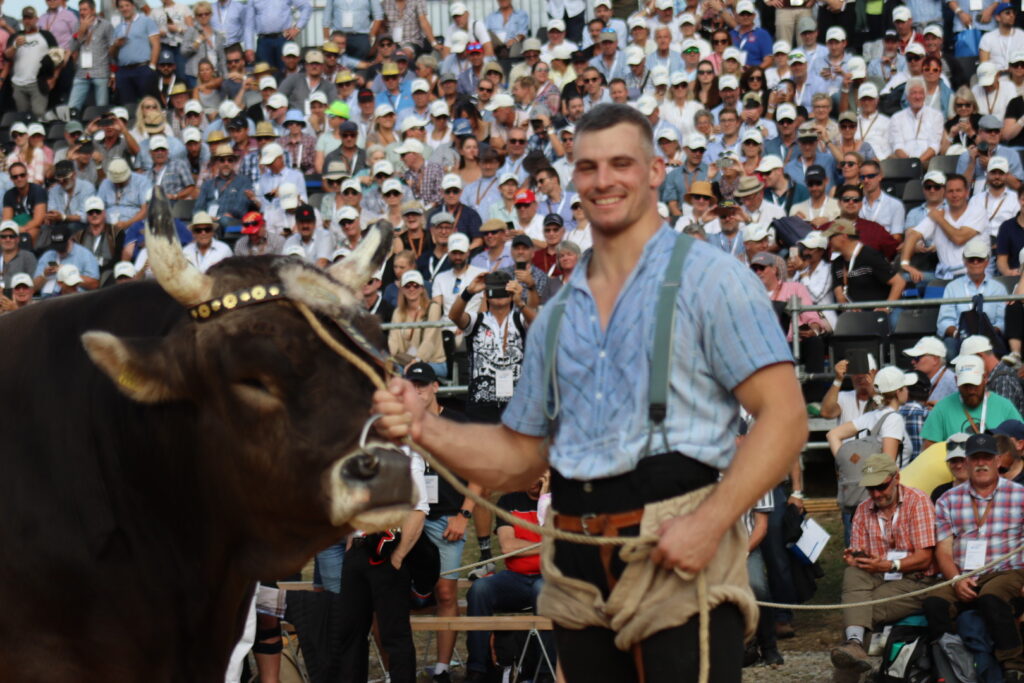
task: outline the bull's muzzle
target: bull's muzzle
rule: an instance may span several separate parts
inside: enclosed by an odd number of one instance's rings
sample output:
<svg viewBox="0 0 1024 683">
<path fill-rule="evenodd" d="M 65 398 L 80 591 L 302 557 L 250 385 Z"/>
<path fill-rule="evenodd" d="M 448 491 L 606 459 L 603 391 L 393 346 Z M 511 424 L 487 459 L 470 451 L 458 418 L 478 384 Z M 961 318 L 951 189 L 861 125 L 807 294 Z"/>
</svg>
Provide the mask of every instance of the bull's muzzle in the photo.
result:
<svg viewBox="0 0 1024 683">
<path fill-rule="evenodd" d="M 373 441 L 364 447 L 339 459 L 328 471 L 326 481 L 330 502 L 330 519 L 335 526 L 350 524 L 357 528 L 368 530 L 400 525 L 411 504 L 415 502 L 415 494 L 410 471 L 410 458 L 403 452 L 388 444 Z"/>
</svg>

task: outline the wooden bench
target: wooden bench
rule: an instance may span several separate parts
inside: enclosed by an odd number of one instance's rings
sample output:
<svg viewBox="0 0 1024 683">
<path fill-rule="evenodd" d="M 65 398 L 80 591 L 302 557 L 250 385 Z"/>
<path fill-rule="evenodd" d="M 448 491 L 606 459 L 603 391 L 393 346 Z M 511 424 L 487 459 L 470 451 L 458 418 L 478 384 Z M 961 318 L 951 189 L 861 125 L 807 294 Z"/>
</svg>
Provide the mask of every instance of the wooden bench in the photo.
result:
<svg viewBox="0 0 1024 683">
<path fill-rule="evenodd" d="M 414 615 L 410 616 L 412 631 L 528 631 L 532 630 L 543 631 L 552 630 L 552 623 L 549 618 L 528 614 L 517 614 L 515 615 L 505 615 L 470 617 L 471 616 L 442 617 L 431 615 Z"/>
</svg>

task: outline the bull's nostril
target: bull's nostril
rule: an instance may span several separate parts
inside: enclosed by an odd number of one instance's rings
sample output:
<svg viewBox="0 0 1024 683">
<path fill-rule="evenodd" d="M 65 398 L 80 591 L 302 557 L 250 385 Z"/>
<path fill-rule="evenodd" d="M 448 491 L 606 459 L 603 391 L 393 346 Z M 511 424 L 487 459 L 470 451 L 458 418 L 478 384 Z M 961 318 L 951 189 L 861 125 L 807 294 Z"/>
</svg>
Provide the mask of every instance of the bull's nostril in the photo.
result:
<svg viewBox="0 0 1024 683">
<path fill-rule="evenodd" d="M 362 453 L 352 457 L 344 464 L 343 472 L 346 477 L 358 480 L 369 480 L 378 474 L 380 467 L 379 460 L 377 457 L 367 453 Z"/>
</svg>

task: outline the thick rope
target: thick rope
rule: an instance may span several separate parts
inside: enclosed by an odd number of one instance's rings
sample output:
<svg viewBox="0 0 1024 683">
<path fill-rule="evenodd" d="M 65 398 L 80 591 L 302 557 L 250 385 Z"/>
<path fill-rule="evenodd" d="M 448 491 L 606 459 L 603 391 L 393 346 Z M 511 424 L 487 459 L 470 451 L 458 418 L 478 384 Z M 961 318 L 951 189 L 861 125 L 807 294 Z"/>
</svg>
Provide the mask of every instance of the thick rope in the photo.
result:
<svg viewBox="0 0 1024 683">
<path fill-rule="evenodd" d="M 441 576 L 456 574 L 469 570 L 510 557 L 525 553 L 529 551 L 537 550 L 541 547 L 541 543 L 535 543 L 504 554 L 492 557 L 488 559 L 462 566 L 452 570 L 441 572 Z"/>
</svg>

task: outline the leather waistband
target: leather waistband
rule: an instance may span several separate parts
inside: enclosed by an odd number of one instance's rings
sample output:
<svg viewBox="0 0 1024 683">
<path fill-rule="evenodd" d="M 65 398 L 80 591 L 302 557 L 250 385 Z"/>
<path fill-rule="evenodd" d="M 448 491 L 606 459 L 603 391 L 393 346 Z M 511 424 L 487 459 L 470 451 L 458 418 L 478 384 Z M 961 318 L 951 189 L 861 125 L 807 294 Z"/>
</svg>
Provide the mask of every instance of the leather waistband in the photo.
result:
<svg viewBox="0 0 1024 683">
<path fill-rule="evenodd" d="M 148 67 L 149 63 L 148 61 L 144 61 L 135 63 L 122 65 L 119 66 L 120 69 L 126 69 L 137 68 L 145 66 Z"/>
<path fill-rule="evenodd" d="M 258 38 L 276 38 L 283 37 L 283 32 L 276 32 L 274 33 L 266 33 L 258 34 Z"/>
<path fill-rule="evenodd" d="M 608 514 L 587 514 L 579 516 L 556 514 L 554 518 L 554 527 L 564 531 L 586 534 L 588 536 L 618 536 L 618 530 L 639 525 L 643 515 L 644 509 L 637 509 L 632 511 Z"/>
</svg>

